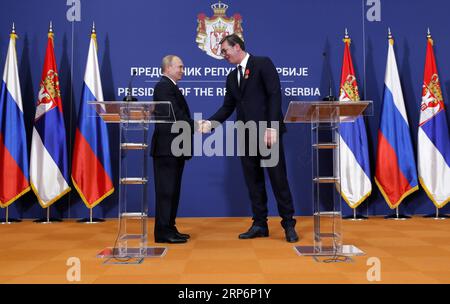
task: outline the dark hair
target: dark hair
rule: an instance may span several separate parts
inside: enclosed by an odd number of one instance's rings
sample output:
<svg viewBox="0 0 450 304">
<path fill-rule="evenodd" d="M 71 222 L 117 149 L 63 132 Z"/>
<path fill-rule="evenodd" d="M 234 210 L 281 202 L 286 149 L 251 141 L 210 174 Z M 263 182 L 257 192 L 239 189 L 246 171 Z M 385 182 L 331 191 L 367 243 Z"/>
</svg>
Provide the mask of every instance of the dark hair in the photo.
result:
<svg viewBox="0 0 450 304">
<path fill-rule="evenodd" d="M 232 47 L 237 44 L 238 44 L 243 51 L 245 51 L 245 45 L 243 40 L 236 34 L 232 34 L 224 37 L 220 42 L 220 44 L 222 44 L 226 41 Z"/>
</svg>

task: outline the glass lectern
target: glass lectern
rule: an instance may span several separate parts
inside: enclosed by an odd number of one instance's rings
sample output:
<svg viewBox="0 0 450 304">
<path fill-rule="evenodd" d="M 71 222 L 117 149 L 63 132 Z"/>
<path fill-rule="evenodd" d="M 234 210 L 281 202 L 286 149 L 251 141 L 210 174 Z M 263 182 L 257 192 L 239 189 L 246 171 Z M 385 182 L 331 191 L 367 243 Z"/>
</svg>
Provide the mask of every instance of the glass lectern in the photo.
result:
<svg viewBox="0 0 450 304">
<path fill-rule="evenodd" d="M 149 182 L 148 169 L 149 146 L 148 135 L 149 126 L 153 123 L 175 123 L 175 118 L 172 106 L 169 101 L 159 101 L 155 102 L 145 101 L 134 102 L 112 101 L 103 101 L 99 102 L 89 102 L 95 109 L 96 114 L 107 123 L 115 123 L 120 124 L 119 207 L 119 231 L 113 247 L 104 248 L 96 257 L 108 259 L 104 263 L 117 264 L 136 264 L 141 263 L 145 257 L 163 257 L 167 251 L 167 247 L 147 247 L 147 241 L 148 237 L 147 228 L 148 207 L 147 186 Z"/>
<path fill-rule="evenodd" d="M 353 122 L 360 115 L 371 115 L 372 101 L 350 101 L 346 102 L 318 101 L 291 101 L 284 120 L 287 123 L 307 123 L 311 125 L 312 188 L 313 214 L 314 223 L 313 236 L 313 246 L 296 246 L 295 249 L 299 255 L 310 256 L 347 256 L 364 255 L 363 251 L 352 245 L 344 245 L 342 231 L 341 190 L 341 175 L 339 159 L 340 143 L 340 137 L 339 128 L 341 123 Z"/>
</svg>

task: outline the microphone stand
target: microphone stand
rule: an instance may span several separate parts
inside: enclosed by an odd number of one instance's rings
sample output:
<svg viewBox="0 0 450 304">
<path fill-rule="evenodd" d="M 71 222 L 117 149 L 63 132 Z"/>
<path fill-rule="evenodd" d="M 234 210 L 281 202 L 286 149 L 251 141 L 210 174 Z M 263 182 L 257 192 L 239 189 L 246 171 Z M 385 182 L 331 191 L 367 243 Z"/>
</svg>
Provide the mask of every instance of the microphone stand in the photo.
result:
<svg viewBox="0 0 450 304">
<path fill-rule="evenodd" d="M 123 101 L 131 102 L 133 101 L 137 101 L 137 98 L 133 97 L 132 94 L 132 89 L 131 91 L 132 85 L 132 81 L 135 75 L 136 76 L 138 71 L 134 70 L 132 76 L 130 78 L 129 82 L 127 95 L 124 97 Z"/>
<path fill-rule="evenodd" d="M 332 88 L 331 71 L 329 63 L 327 59 L 327 54 L 325 51 L 323 54 L 325 63 L 327 67 L 327 68 L 329 91 L 328 95 L 323 98 L 323 101 L 336 101 L 336 97 L 333 95 Z"/>
</svg>

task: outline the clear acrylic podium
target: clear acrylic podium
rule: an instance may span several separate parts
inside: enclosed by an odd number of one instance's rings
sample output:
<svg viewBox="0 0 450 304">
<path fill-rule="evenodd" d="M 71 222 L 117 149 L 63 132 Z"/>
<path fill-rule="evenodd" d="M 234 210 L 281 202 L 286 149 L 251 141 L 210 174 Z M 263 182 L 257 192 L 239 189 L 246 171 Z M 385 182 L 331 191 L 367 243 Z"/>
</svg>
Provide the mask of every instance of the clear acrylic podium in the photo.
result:
<svg viewBox="0 0 450 304">
<path fill-rule="evenodd" d="M 341 177 L 339 157 L 340 145 L 339 127 L 341 123 L 352 122 L 360 115 L 369 115 L 372 108 L 372 101 L 350 101 L 346 102 L 338 101 L 291 101 L 284 119 L 285 123 L 307 123 L 311 125 L 312 184 L 313 216 L 314 222 L 312 246 L 294 246 L 299 255 L 306 256 L 349 256 L 364 255 L 363 251 L 352 245 L 343 245 L 341 199 Z"/>
<path fill-rule="evenodd" d="M 148 206 L 147 187 L 149 181 L 148 170 L 149 145 L 148 132 L 151 123 L 171 123 L 176 122 L 171 102 L 165 101 L 152 102 L 148 101 L 131 102 L 117 101 L 103 101 L 101 102 L 89 102 L 95 109 L 96 114 L 107 123 L 115 123 L 120 124 L 120 149 L 119 184 L 119 231 L 113 247 L 109 247 L 102 250 L 96 257 L 108 259 L 104 263 L 119 264 L 136 264 L 141 263 L 145 257 L 163 257 L 167 251 L 167 247 L 147 247 L 148 236 L 147 229 Z"/>
</svg>

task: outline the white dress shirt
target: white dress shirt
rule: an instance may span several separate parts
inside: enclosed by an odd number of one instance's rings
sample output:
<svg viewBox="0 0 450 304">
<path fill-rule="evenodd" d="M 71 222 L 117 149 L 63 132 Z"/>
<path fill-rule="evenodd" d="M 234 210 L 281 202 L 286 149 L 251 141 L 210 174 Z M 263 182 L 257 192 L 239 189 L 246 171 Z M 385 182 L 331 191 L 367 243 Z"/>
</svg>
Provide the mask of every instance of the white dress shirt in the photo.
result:
<svg viewBox="0 0 450 304">
<path fill-rule="evenodd" d="M 242 60 L 240 64 L 237 65 L 237 69 L 239 69 L 239 65 L 241 66 L 242 72 L 245 77 L 245 72 L 246 68 L 249 58 L 249 53 L 246 53 L 246 55 L 243 60 Z M 239 71 L 237 71 L 238 85 L 240 85 L 240 75 Z"/>
</svg>

